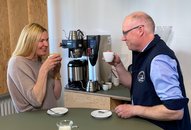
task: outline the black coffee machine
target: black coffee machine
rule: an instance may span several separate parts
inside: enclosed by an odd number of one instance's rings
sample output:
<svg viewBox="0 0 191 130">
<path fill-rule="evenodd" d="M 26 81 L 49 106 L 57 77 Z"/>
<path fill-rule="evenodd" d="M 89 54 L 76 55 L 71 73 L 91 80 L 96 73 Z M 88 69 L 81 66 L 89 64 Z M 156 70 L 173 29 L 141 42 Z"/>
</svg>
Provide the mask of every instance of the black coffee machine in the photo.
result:
<svg viewBox="0 0 191 130">
<path fill-rule="evenodd" d="M 109 50 L 111 50 L 111 39 L 110 35 L 87 35 L 87 42 L 88 48 L 87 46 L 88 66 L 88 81 L 86 89 L 86 91 L 90 92 L 94 92 L 101 89 L 101 84 L 102 84 L 107 81 L 110 81 L 111 75 L 111 65 L 107 64 L 102 58 L 103 56 L 103 52 Z"/>
<path fill-rule="evenodd" d="M 78 31 L 70 31 L 69 34 L 68 39 L 62 40 L 61 47 L 66 48 L 68 48 L 68 57 L 73 59 L 68 63 L 67 67 L 68 75 L 68 83 L 66 87 L 65 87 L 66 89 L 81 90 L 85 91 L 86 90 L 87 78 L 87 67 L 88 63 L 86 59 L 84 59 L 80 58 L 84 55 L 86 55 L 86 49 L 87 47 L 85 39 L 84 41 L 84 36 L 81 30 L 76 30 Z"/>
<path fill-rule="evenodd" d="M 69 36 L 66 40 L 62 40 L 61 47 L 66 48 L 68 48 L 68 57 L 73 60 L 71 60 L 68 64 L 68 83 L 66 87 L 64 88 L 68 89 L 79 90 L 91 92 L 94 92 L 100 89 L 100 84 L 103 82 L 108 81 L 108 78 L 111 73 L 111 66 L 105 63 L 102 59 L 102 55 L 103 51 L 110 50 L 111 50 L 111 39 L 110 35 L 86 35 L 86 37 L 85 38 L 81 30 L 76 30 L 78 31 L 71 31 L 69 32 Z"/>
</svg>

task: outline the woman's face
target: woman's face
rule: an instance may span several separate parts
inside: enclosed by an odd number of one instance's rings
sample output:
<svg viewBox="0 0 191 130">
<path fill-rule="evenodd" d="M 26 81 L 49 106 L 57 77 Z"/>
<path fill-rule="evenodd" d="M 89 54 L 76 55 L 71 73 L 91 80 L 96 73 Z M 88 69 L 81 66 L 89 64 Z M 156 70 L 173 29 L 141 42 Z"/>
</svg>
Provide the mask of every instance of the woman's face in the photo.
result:
<svg viewBox="0 0 191 130">
<path fill-rule="evenodd" d="M 48 48 L 49 46 L 49 41 L 48 43 L 49 38 L 48 37 L 48 33 L 47 32 L 43 32 L 39 41 L 37 44 L 37 49 L 36 50 L 35 57 L 39 57 L 47 55 L 49 50 Z"/>
</svg>

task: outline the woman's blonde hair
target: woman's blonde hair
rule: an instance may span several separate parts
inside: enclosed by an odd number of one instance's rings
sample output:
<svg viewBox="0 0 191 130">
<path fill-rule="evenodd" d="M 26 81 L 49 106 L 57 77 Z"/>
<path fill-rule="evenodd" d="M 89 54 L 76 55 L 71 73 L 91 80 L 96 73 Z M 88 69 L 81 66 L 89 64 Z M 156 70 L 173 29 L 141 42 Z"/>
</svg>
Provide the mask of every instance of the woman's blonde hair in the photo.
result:
<svg viewBox="0 0 191 130">
<path fill-rule="evenodd" d="M 15 49 L 13 53 L 12 52 L 12 56 L 21 56 L 26 57 L 32 55 L 30 54 L 35 55 L 36 47 L 37 49 L 37 44 L 34 43 L 40 42 L 39 41 L 43 32 L 48 31 L 45 28 L 40 25 L 36 23 L 32 23 L 27 25 L 26 25 L 23 29 L 20 35 Z"/>
</svg>

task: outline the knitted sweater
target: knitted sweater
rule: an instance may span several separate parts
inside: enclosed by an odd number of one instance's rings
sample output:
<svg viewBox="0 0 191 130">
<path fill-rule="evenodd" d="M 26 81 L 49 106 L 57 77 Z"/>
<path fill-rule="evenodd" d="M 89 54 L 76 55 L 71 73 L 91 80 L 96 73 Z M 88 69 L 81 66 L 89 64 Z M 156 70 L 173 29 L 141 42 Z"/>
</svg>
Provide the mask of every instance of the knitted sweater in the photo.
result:
<svg viewBox="0 0 191 130">
<path fill-rule="evenodd" d="M 55 79 L 51 78 L 50 73 L 48 74 L 46 88 L 46 94 L 42 103 L 43 104 L 39 104 L 32 90 L 37 80 L 39 70 L 42 64 L 40 61 L 33 61 L 25 58 L 21 56 L 14 56 L 16 57 L 11 57 L 8 64 L 7 75 L 7 81 L 9 92 L 13 101 L 13 103 L 15 107 L 18 112 L 31 111 L 38 109 L 48 109 L 56 106 L 56 98 L 55 98 L 53 89 L 54 85 L 54 80 Z"/>
</svg>

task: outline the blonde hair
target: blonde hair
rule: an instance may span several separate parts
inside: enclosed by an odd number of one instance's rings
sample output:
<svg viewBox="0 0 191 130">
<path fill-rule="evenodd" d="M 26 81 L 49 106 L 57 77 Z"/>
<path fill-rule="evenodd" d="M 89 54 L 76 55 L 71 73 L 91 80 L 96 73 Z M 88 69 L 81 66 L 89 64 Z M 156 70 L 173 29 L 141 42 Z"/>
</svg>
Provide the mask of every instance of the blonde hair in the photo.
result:
<svg viewBox="0 0 191 130">
<path fill-rule="evenodd" d="M 26 57 L 32 54 L 34 55 L 37 47 L 37 44 L 34 43 L 39 42 L 40 38 L 41 38 L 41 34 L 46 31 L 47 33 L 47 30 L 43 27 L 40 25 L 36 23 L 32 23 L 27 25 L 23 28 L 23 29 L 20 35 L 15 49 L 13 53 L 12 52 L 12 56 L 21 56 Z"/>
</svg>

